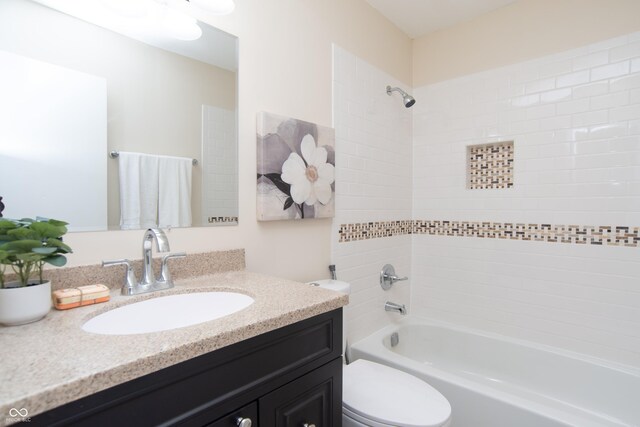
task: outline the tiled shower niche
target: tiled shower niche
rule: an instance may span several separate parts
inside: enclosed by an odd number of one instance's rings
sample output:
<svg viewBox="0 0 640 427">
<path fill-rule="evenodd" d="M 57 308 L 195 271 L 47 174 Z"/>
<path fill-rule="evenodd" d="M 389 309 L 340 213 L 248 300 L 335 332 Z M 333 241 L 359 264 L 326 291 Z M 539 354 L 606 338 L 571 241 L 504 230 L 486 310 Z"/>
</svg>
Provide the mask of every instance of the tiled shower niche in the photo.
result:
<svg viewBox="0 0 640 427">
<path fill-rule="evenodd" d="M 511 188 L 513 184 L 514 146 L 513 141 L 506 141 L 497 143 L 477 145 L 471 145 L 467 147 L 467 166 L 468 172 L 467 189 L 500 189 Z"/>
</svg>

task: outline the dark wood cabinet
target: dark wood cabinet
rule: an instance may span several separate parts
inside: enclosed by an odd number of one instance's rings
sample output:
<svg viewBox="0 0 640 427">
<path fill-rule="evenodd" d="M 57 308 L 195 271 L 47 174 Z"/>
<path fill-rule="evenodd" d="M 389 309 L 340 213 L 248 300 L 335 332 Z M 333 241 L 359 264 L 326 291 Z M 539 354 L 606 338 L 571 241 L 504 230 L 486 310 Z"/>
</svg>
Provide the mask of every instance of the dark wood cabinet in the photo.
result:
<svg viewBox="0 0 640 427">
<path fill-rule="evenodd" d="M 251 427 L 257 427 L 258 413 L 258 405 L 255 401 L 233 412 L 212 423 L 207 425 L 207 427 L 242 427 L 242 420 L 250 420 L 251 424 Z"/>
<path fill-rule="evenodd" d="M 340 427 L 342 394 L 342 308 L 258 336 L 186 361 L 67 404 L 31 418 L 31 425 L 50 426 L 174 426 L 238 427 L 238 419 L 251 418 L 251 426 L 303 427 L 305 423 L 319 427 Z"/>
<path fill-rule="evenodd" d="M 334 373 L 341 368 L 342 362 L 339 358 L 328 364 L 270 393 L 259 400 L 259 426 L 264 427 L 295 427 L 314 426 L 318 427 L 329 426 L 341 426 L 341 394 L 342 384 L 341 377 L 335 377 Z"/>
</svg>

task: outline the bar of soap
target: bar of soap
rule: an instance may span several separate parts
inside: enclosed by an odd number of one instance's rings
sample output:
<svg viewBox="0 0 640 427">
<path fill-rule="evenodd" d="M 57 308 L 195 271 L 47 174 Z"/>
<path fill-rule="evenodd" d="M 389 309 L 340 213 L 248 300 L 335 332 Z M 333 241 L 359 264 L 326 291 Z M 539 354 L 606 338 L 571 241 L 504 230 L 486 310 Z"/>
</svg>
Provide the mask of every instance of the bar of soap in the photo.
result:
<svg viewBox="0 0 640 427">
<path fill-rule="evenodd" d="M 76 288 L 68 288 L 57 290 L 52 293 L 54 307 L 59 310 L 63 310 L 83 306 L 109 301 L 110 297 L 110 291 L 107 286 L 100 284 L 83 286 Z"/>
</svg>

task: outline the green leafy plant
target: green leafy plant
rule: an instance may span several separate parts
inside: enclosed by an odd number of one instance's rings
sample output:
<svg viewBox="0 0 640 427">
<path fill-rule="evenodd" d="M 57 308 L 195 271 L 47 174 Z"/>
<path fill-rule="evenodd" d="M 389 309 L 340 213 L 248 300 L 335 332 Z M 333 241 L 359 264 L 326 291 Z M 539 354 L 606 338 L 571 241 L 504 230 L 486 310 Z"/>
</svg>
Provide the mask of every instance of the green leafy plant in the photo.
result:
<svg viewBox="0 0 640 427">
<path fill-rule="evenodd" d="M 67 233 L 66 222 L 51 219 L 43 220 L 26 218 L 18 220 L 0 218 L 0 288 L 5 288 L 7 267 L 11 268 L 21 286 L 28 286 L 32 284 L 43 283 L 43 270 L 46 263 L 58 267 L 64 266 L 67 261 L 65 254 L 72 253 L 71 247 L 62 242 L 62 236 Z M 29 283 L 33 275 L 37 275 L 38 283 Z"/>
</svg>

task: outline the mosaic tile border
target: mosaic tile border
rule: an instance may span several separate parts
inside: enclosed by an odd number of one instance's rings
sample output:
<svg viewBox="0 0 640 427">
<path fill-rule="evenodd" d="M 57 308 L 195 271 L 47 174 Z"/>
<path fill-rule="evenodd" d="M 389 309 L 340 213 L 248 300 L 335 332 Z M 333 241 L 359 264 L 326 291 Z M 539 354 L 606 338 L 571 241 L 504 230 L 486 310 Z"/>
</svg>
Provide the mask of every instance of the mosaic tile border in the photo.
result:
<svg viewBox="0 0 640 427">
<path fill-rule="evenodd" d="M 477 145 L 472 145 L 467 147 L 468 172 L 468 178 L 467 189 L 501 189 L 513 187 L 514 147 L 514 141 L 506 141 L 497 143 Z"/>
<path fill-rule="evenodd" d="M 636 247 L 640 245 L 640 227 L 616 226 L 593 226 L 538 224 L 487 222 L 447 221 L 433 221 L 415 220 L 413 234 L 423 234 L 502 239 L 570 243 L 576 244 L 611 245 Z"/>
<path fill-rule="evenodd" d="M 238 223 L 238 217 L 236 216 L 231 216 L 229 217 L 208 217 L 208 220 L 207 218 L 209 224 L 228 223 Z"/>
<path fill-rule="evenodd" d="M 401 235 L 412 234 L 414 225 L 414 220 L 400 220 L 398 221 L 388 221 L 346 224 L 342 224 L 339 229 L 339 242 L 346 242 L 385 237 L 389 237 Z"/>
<path fill-rule="evenodd" d="M 554 243 L 562 243 L 638 247 L 640 246 L 640 227 L 618 226 L 593 226 L 513 223 L 460 221 L 418 220 L 402 220 L 398 221 L 390 221 L 344 224 L 339 227 L 339 239 L 341 243 L 375 238 L 388 237 L 411 234 L 420 234 L 463 237 L 490 238 L 529 241 L 540 241 Z"/>
</svg>

